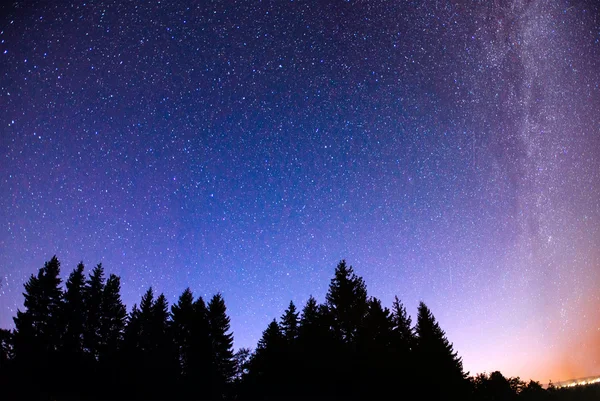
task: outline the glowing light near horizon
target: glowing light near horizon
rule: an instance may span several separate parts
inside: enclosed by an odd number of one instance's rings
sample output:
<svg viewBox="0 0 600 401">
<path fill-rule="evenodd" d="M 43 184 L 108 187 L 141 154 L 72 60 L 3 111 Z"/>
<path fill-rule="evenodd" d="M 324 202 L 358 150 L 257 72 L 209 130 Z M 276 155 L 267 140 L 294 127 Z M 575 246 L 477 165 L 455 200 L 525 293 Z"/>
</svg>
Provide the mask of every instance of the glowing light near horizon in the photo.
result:
<svg viewBox="0 0 600 401">
<path fill-rule="evenodd" d="M 579 379 L 574 381 L 563 383 L 556 384 L 557 389 L 558 388 L 568 388 L 572 387 L 589 385 L 594 384 L 600 383 L 600 377 L 597 377 L 593 378 Z"/>
</svg>

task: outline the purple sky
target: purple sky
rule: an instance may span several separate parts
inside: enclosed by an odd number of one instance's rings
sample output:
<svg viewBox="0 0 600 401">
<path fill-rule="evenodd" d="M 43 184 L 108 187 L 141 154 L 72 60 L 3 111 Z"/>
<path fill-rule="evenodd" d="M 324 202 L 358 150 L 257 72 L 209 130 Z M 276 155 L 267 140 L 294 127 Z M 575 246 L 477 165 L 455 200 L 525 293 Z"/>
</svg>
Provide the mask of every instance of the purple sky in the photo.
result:
<svg viewBox="0 0 600 401">
<path fill-rule="evenodd" d="M 22 305 L 23 282 L 55 253 L 63 264 L 63 278 L 82 260 L 89 268 L 102 261 L 107 272 L 122 276 L 124 302 L 130 307 L 150 285 L 173 301 L 189 285 L 197 296 L 223 292 L 231 315 L 236 347 L 254 345 L 270 320 L 281 315 L 290 299 L 302 306 L 311 294 L 322 302 L 336 263 L 344 257 L 366 281 L 369 292 L 389 306 L 397 294 L 414 316 L 419 299 L 427 302 L 472 373 L 500 369 L 506 374 L 544 381 L 600 374 L 600 11 L 596 2 L 534 1 L 471 2 L 282 1 L 22 2 L 0 7 L 0 279 L 0 327 L 12 327 L 12 317 Z"/>
</svg>

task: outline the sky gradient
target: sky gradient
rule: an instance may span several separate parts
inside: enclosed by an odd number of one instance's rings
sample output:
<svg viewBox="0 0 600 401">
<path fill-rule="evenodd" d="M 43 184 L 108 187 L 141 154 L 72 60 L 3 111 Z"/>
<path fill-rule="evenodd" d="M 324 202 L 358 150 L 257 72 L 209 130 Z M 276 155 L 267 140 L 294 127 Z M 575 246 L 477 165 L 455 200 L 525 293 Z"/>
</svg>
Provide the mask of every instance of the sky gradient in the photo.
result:
<svg viewBox="0 0 600 401">
<path fill-rule="evenodd" d="M 600 8 L 595 1 L 232 1 L 135 1 L 13 2 L 0 8 L 0 327 L 12 327 L 12 317 L 23 304 L 23 283 L 55 253 L 62 262 L 63 279 L 82 260 L 89 269 L 101 261 L 107 272 L 122 276 L 122 296 L 129 309 L 150 285 L 173 301 L 189 285 L 197 296 L 223 292 L 232 321 L 236 346 L 253 347 L 271 319 L 280 316 L 291 299 L 301 307 L 311 294 L 322 302 L 337 262 L 344 257 L 366 281 L 369 292 L 388 306 L 397 294 L 414 317 L 419 300 L 426 301 L 471 373 L 500 370 L 506 375 L 547 382 L 600 374 Z"/>
</svg>

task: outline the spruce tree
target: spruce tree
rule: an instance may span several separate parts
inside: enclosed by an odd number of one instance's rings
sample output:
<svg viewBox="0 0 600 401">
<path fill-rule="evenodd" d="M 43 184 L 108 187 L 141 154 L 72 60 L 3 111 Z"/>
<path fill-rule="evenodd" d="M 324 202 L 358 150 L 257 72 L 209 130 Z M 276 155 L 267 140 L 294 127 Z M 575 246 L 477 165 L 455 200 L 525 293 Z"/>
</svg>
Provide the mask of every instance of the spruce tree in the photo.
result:
<svg viewBox="0 0 600 401">
<path fill-rule="evenodd" d="M 392 305 L 392 324 L 393 322 L 392 330 L 394 334 L 394 347 L 399 351 L 407 355 L 413 348 L 415 344 L 415 335 L 412 326 L 412 319 L 408 314 L 405 307 L 396 295 Z"/>
<path fill-rule="evenodd" d="M 177 358 L 179 362 L 181 371 L 183 377 L 188 377 L 190 372 L 189 363 L 191 348 L 193 340 L 194 308 L 194 300 L 192 292 L 188 286 L 180 296 L 177 303 L 171 306 L 173 340 L 177 351 Z"/>
<path fill-rule="evenodd" d="M 415 329 L 417 338 L 415 352 L 418 365 L 419 379 L 425 391 L 423 395 L 427 399 L 444 397 L 449 398 L 464 397 L 468 389 L 467 386 L 466 375 L 463 369 L 462 360 L 453 349 L 453 345 L 448 340 L 444 332 L 429 309 L 424 303 L 419 302 L 417 322 Z M 436 382 L 438 386 L 424 386 L 429 382 Z"/>
<path fill-rule="evenodd" d="M 120 282 L 120 278 L 112 273 L 106 282 L 103 293 L 102 300 L 100 325 L 101 345 L 102 344 L 100 357 L 109 360 L 113 360 L 123 340 L 124 330 L 127 316 L 126 309 L 121 299 L 120 291 L 121 287 Z"/>
<path fill-rule="evenodd" d="M 357 337 L 362 326 L 368 309 L 366 286 L 362 278 L 355 274 L 352 267 L 343 260 L 337 265 L 326 296 L 326 305 L 332 320 L 331 325 L 337 342 L 332 348 L 332 359 L 336 364 L 332 369 L 332 382 L 338 383 L 338 395 L 347 398 L 357 394 L 352 389 L 356 384 L 365 381 L 360 376 L 361 369 L 360 362 L 356 357 Z"/>
<path fill-rule="evenodd" d="M 161 398 L 167 397 L 169 394 L 166 392 L 171 390 L 179 373 L 179 369 L 177 357 L 177 351 L 171 333 L 170 327 L 168 303 L 164 294 L 160 294 L 156 299 L 152 307 L 152 319 L 150 328 L 151 332 L 150 336 L 151 340 L 152 348 L 148 354 L 150 366 L 153 368 L 150 376 L 156 392 L 151 395 Z"/>
<path fill-rule="evenodd" d="M 57 352 L 60 348 L 60 341 L 63 333 L 62 314 L 63 293 L 60 287 L 60 263 L 55 255 L 51 260 L 45 263 L 44 267 L 39 270 L 37 276 L 32 275 L 25 285 L 24 301 L 25 311 L 18 310 L 15 319 L 14 347 L 16 367 L 23 379 L 36 380 L 38 385 L 34 388 L 25 386 L 22 391 L 40 391 L 29 395 L 36 397 L 41 397 L 53 396 L 57 394 L 57 370 L 52 368 L 57 364 Z"/>
<path fill-rule="evenodd" d="M 410 399 L 411 397 L 410 393 L 415 391 L 413 384 L 416 378 L 415 371 L 414 349 L 416 342 L 414 331 L 411 318 L 408 314 L 405 307 L 396 296 L 392 305 L 392 312 L 391 316 L 392 324 L 392 334 L 390 351 L 390 355 L 393 361 L 390 371 L 390 373 L 396 377 L 400 385 L 405 385 L 404 387 L 409 394 L 404 394 Z"/>
<path fill-rule="evenodd" d="M 339 339 L 346 344 L 350 344 L 354 341 L 358 331 L 367 312 L 367 290 L 363 279 L 355 274 L 352 267 L 347 265 L 344 259 L 336 266 L 334 277 L 331 281 L 326 298 L 326 302 L 333 319 L 333 325 L 334 331 Z"/>
<path fill-rule="evenodd" d="M 285 311 L 281 318 L 281 328 L 282 334 L 284 338 L 288 345 L 293 345 L 297 341 L 299 330 L 299 314 L 293 301 L 290 301 L 288 308 Z"/>
<path fill-rule="evenodd" d="M 81 261 L 77 266 L 70 274 L 66 282 L 66 290 L 64 296 L 64 302 L 61 316 L 64 329 L 64 334 L 61 343 L 60 358 L 59 365 L 57 368 L 73 379 L 71 389 L 81 395 L 88 386 L 89 375 L 84 373 L 87 369 L 85 363 L 83 343 L 83 336 L 86 312 L 84 301 L 84 287 L 85 281 L 84 270 L 84 266 Z"/>
<path fill-rule="evenodd" d="M 263 332 L 261 339 L 258 341 L 257 348 L 250 361 L 249 374 L 249 379 L 252 384 L 252 398 L 259 397 L 266 399 L 285 399 L 287 394 L 283 380 L 285 370 L 282 365 L 284 361 L 284 356 L 283 352 L 286 340 L 276 320 L 272 320 Z"/>
<path fill-rule="evenodd" d="M 141 312 L 137 305 L 138 304 L 134 304 L 127 318 L 127 322 L 124 332 L 124 338 L 122 352 L 120 353 L 121 363 L 117 371 L 124 377 L 128 378 L 123 397 L 125 399 L 132 399 L 138 396 L 135 390 L 139 388 L 143 388 L 145 380 L 144 375 L 145 366 L 142 357 L 141 336 L 142 338 L 142 325 Z"/>
<path fill-rule="evenodd" d="M 388 383 L 396 378 L 389 374 L 393 366 L 391 355 L 392 331 L 393 324 L 390 312 L 387 308 L 382 307 L 380 300 L 374 298 L 369 298 L 367 312 L 358 336 L 358 345 L 356 355 L 358 362 L 354 372 L 359 378 L 355 384 L 357 388 L 356 395 L 366 399 L 382 399 L 388 396 Z"/>
<path fill-rule="evenodd" d="M 279 381 L 282 391 L 280 396 L 289 398 L 295 394 L 295 389 L 302 385 L 299 381 L 299 375 L 301 370 L 300 363 L 300 359 L 298 343 L 300 319 L 299 314 L 294 303 L 291 300 L 288 306 L 281 318 L 281 322 L 280 327 L 283 340 L 281 354 L 280 371 L 287 373 L 280 377 Z"/>
<path fill-rule="evenodd" d="M 209 330 L 212 349 L 212 383 L 213 397 L 222 398 L 226 393 L 227 387 L 232 380 L 234 373 L 233 350 L 233 335 L 230 331 L 230 319 L 226 312 L 226 306 L 221 294 L 215 294 L 208 305 L 207 313 L 209 325 Z"/>
<path fill-rule="evenodd" d="M 198 297 L 194 302 L 193 307 L 193 318 L 191 330 L 191 342 L 189 347 L 187 379 L 185 377 L 185 391 L 188 398 L 197 399 L 207 399 L 213 396 L 212 385 L 214 355 L 207 307 L 202 297 Z"/>
<path fill-rule="evenodd" d="M 105 286 L 104 271 L 102 264 L 98 264 L 93 270 L 85 284 L 84 288 L 85 304 L 86 309 L 83 338 L 84 349 L 91 359 L 91 362 L 97 361 L 100 354 L 102 345 L 101 322 L 102 309 L 104 286 Z"/>
<path fill-rule="evenodd" d="M 83 353 L 83 336 L 85 319 L 84 290 L 85 277 L 84 274 L 84 265 L 81 261 L 76 268 L 70 274 L 66 282 L 66 291 L 64 297 L 63 320 L 64 318 L 65 331 L 62 343 L 63 350 L 67 359 L 76 358 L 80 358 Z"/>
<path fill-rule="evenodd" d="M 121 299 L 120 290 L 120 277 L 111 274 L 105 284 L 102 296 L 101 312 L 100 319 L 100 340 L 98 357 L 103 381 L 110 385 L 119 386 L 120 373 L 117 367 L 119 355 L 123 346 L 124 334 L 127 314 L 126 309 Z"/>
<path fill-rule="evenodd" d="M 337 366 L 335 347 L 336 343 L 332 329 L 332 318 L 326 305 L 319 305 L 315 298 L 310 296 L 302 311 L 299 328 L 298 345 L 298 381 L 303 384 L 296 391 L 300 397 L 330 397 L 335 395 L 337 383 L 334 382 L 332 375 Z"/>
</svg>

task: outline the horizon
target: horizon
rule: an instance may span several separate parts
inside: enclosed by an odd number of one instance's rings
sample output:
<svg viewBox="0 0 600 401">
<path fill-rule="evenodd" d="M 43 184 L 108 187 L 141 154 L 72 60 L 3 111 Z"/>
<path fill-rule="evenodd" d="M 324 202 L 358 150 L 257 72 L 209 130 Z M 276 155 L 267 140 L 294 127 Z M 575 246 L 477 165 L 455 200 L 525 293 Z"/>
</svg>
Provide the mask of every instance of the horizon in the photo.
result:
<svg viewBox="0 0 600 401">
<path fill-rule="evenodd" d="M 481 374 L 489 374 L 495 371 L 499 371 L 507 377 L 519 377 L 524 381 L 533 380 L 539 382 L 544 388 L 548 387 L 549 383 L 553 383 L 557 388 L 564 387 L 570 387 L 574 385 L 591 384 L 597 383 L 600 378 L 600 374 L 597 375 L 579 376 L 574 375 L 558 379 L 552 377 L 546 380 L 533 377 L 523 377 L 518 374 L 512 374 L 497 368 L 492 368 L 474 372 L 469 370 L 469 362 L 465 361 L 459 348 L 454 347 L 458 352 L 458 356 L 462 358 L 465 370 L 471 378 Z M 242 348 L 248 348 L 254 351 L 259 338 L 252 344 L 244 344 L 242 345 L 236 344 L 236 333 L 234 328 L 238 325 L 232 320 L 231 324 L 235 350 Z M 228 304 L 228 299 L 226 295 L 219 291 L 212 294 L 205 293 L 198 295 L 193 288 L 190 288 L 195 297 L 200 296 L 207 302 L 213 294 L 222 293 L 227 306 Z M 183 291 L 183 290 L 175 294 L 164 294 L 167 299 L 169 307 L 175 303 Z M 66 279 L 71 270 L 65 270 L 64 266 L 61 261 L 61 275 L 62 281 L 60 286 L 64 291 Z M 140 305 L 139 298 L 149 288 L 145 288 L 137 301 L 130 304 L 124 303 L 128 314 L 131 312 L 134 304 Z M 410 308 L 407 307 L 408 314 L 412 319 L 414 326 L 416 323 L 415 319 L 416 315 L 416 305 L 415 307 L 415 313 L 410 313 Z M 267 323 L 275 319 L 279 322 L 284 308 L 282 308 L 281 313 L 268 319 Z M 318 296 L 311 294 L 319 303 L 324 302 L 325 294 Z M 84 263 L 86 276 L 97 264 L 89 266 Z M 158 288 L 152 287 L 156 295 L 164 293 Z M 307 300 L 301 303 L 295 303 L 297 307 L 301 310 Z M 382 306 L 390 308 L 392 303 L 388 304 L 382 302 Z M 567 375 L 573 370 L 566 370 L 562 373 Z M 106 277 L 112 273 L 110 270 L 106 270 Z M 14 323 L 7 328 L 14 329 Z M 453 343 L 452 337 L 449 336 L 450 343 Z M 442 323 L 442 329 L 448 334 Z M 437 319 L 439 320 L 434 310 L 432 310 Z M 418 300 L 424 302 L 427 304 L 426 300 Z M 367 289 L 369 288 L 368 283 L 366 283 Z M 20 310 L 25 310 L 21 306 Z M 121 282 L 122 287 L 125 283 Z M 35 275 L 35 271 L 31 273 Z M 360 272 L 355 270 L 358 274 Z"/>
<path fill-rule="evenodd" d="M 0 198 L 0 327 L 13 327 L 12 317 L 23 304 L 23 283 L 55 253 L 61 261 L 63 278 L 82 260 L 88 271 L 98 263 L 122 278 L 122 297 L 129 311 L 149 286 L 165 294 L 171 304 L 186 286 L 205 298 L 219 291 L 225 296 L 237 347 L 254 347 L 270 321 L 281 314 L 291 299 L 300 307 L 312 294 L 322 303 L 336 263 L 345 258 L 366 281 L 369 293 L 388 307 L 397 294 L 414 318 L 419 301 L 426 301 L 470 372 L 496 371 L 545 383 L 600 374 L 600 65 L 600 5 L 595 1 L 511 1 L 488 4 L 336 1 L 318 3 L 294 0 L 287 2 L 140 3 L 0 4 L 0 180 L 5 196 Z"/>
</svg>

